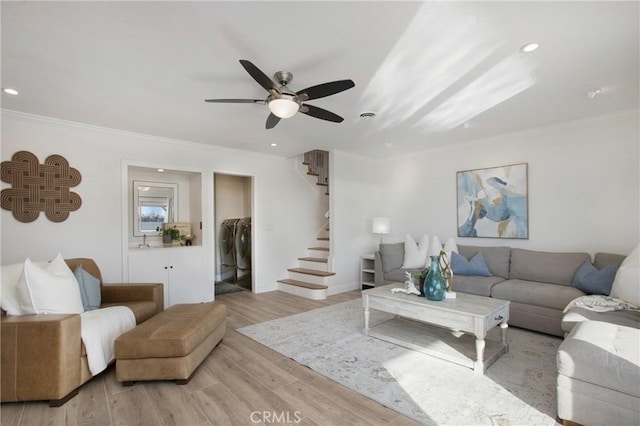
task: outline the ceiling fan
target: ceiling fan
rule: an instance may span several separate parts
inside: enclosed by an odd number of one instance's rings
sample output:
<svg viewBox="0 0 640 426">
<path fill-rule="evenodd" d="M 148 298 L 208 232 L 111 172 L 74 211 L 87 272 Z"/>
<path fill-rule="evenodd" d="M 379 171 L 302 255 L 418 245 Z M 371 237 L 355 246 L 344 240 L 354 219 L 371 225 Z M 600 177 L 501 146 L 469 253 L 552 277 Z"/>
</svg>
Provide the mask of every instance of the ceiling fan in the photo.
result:
<svg viewBox="0 0 640 426">
<path fill-rule="evenodd" d="M 282 118 L 290 118 L 298 112 L 320 119 L 338 123 L 343 122 L 343 118 L 329 111 L 303 102 L 328 96 L 347 90 L 355 86 L 353 80 L 342 80 L 324 83 L 295 92 L 286 87 L 293 77 L 292 73 L 284 71 L 275 72 L 274 77 L 279 86 L 251 62 L 247 60 L 239 60 L 240 63 L 256 82 L 270 93 L 265 100 L 253 99 L 206 99 L 205 102 L 218 103 L 251 103 L 267 105 L 271 111 L 266 122 L 266 130 L 275 127 Z"/>
</svg>

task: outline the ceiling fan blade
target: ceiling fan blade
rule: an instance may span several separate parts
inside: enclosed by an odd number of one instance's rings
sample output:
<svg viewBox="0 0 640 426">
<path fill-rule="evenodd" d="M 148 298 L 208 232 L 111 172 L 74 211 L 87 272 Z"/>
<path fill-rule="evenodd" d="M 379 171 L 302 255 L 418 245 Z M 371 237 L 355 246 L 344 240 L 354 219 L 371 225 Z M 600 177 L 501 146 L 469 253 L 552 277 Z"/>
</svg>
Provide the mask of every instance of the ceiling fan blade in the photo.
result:
<svg viewBox="0 0 640 426">
<path fill-rule="evenodd" d="M 331 112 L 321 108 L 312 105 L 306 104 L 302 104 L 299 110 L 300 112 L 310 116 L 324 120 L 330 121 L 338 123 L 342 122 L 345 119 Z"/>
<path fill-rule="evenodd" d="M 205 99 L 205 102 L 216 103 L 250 103 L 265 104 L 265 100 L 245 99 Z"/>
<path fill-rule="evenodd" d="M 272 113 L 271 112 L 267 119 L 266 124 L 266 129 L 271 129 L 275 127 L 279 122 L 281 119 L 282 118 L 278 117 Z"/>
<path fill-rule="evenodd" d="M 254 64 L 247 60 L 239 60 L 240 63 L 256 82 L 257 82 L 266 90 L 270 92 L 274 91 L 279 94 L 281 93 L 277 85 L 265 74 L 258 68 Z"/>
<path fill-rule="evenodd" d="M 330 82 L 306 88 L 297 92 L 296 93 L 301 101 L 317 99 L 335 94 L 349 89 L 355 86 L 355 83 L 351 80 L 340 80 L 338 81 Z"/>
</svg>

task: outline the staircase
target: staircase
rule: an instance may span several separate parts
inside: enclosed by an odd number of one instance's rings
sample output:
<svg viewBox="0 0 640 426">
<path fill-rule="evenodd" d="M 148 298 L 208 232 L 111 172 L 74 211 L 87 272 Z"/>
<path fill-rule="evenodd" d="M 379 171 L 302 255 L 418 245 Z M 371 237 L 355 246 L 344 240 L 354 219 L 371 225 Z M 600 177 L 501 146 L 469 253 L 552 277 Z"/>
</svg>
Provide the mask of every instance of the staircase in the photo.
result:
<svg viewBox="0 0 640 426">
<path fill-rule="evenodd" d="M 287 269 L 289 278 L 278 280 L 278 290 L 310 299 L 317 300 L 326 299 L 328 286 L 335 273 L 331 272 L 330 257 L 329 224 L 328 222 L 318 234 L 315 242 L 312 247 L 308 247 L 306 255 L 297 259 L 298 266 Z M 313 177 L 316 181 L 316 185 L 324 187 L 324 194 L 329 196 L 328 165 L 328 151 L 313 150 L 304 154 L 303 164 L 308 166 L 307 175 Z"/>
<path fill-rule="evenodd" d="M 316 177 L 316 185 L 322 186 L 326 187 L 325 195 L 329 195 L 329 155 L 328 151 L 314 150 L 304 154 L 303 164 L 308 166 L 307 175 Z"/>
</svg>

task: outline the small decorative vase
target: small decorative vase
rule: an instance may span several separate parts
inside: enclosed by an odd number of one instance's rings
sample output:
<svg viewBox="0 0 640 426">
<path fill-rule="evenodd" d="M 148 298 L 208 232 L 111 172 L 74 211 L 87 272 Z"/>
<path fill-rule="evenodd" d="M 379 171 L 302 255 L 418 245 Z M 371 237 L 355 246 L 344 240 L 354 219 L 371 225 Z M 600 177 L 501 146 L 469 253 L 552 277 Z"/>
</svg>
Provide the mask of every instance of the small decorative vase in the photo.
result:
<svg viewBox="0 0 640 426">
<path fill-rule="evenodd" d="M 439 260 L 439 256 L 430 256 L 431 260 L 431 265 L 424 282 L 424 289 L 425 297 L 429 300 L 436 301 L 440 301 L 444 300 L 446 287 L 445 281 L 440 271 Z"/>
</svg>

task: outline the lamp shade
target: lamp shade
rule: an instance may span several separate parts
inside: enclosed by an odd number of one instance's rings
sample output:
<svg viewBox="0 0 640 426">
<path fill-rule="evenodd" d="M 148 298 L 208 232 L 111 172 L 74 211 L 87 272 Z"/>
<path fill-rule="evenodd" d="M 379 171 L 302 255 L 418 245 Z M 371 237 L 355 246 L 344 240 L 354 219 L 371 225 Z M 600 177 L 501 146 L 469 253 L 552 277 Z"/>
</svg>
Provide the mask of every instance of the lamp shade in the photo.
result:
<svg viewBox="0 0 640 426">
<path fill-rule="evenodd" d="M 296 114 L 299 108 L 299 104 L 290 98 L 290 97 L 284 96 L 283 97 L 269 101 L 268 106 L 271 112 L 275 115 L 280 118 L 289 118 Z"/>
<path fill-rule="evenodd" d="M 372 233 L 377 234 L 386 234 L 390 233 L 390 218 L 384 217 L 374 217 L 372 221 Z"/>
</svg>

